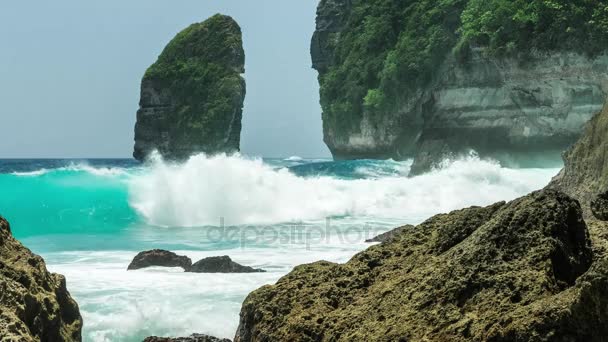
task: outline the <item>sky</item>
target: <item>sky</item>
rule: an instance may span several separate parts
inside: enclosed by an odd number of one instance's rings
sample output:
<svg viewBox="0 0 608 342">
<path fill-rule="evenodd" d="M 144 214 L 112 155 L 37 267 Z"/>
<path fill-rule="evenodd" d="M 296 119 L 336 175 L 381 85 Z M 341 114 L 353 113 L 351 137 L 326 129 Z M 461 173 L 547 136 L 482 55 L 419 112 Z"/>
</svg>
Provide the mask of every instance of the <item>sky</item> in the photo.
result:
<svg viewBox="0 0 608 342">
<path fill-rule="evenodd" d="M 246 61 L 247 96 L 245 102 L 241 147 L 243 154 L 268 157 L 328 157 L 329 153 L 322 140 L 322 127 L 316 71 L 312 69 L 309 47 L 315 24 L 315 13 L 318 0 L 115 0 L 93 1 L 72 0 L 50 1 L 19 0 L 0 2 L 0 158 L 107 158 L 130 157 L 133 149 L 133 132 L 139 100 L 139 86 L 144 72 L 156 59 L 166 44 L 180 31 L 195 22 L 200 22 L 216 13 L 228 14 L 235 18 L 242 28 Z"/>
</svg>

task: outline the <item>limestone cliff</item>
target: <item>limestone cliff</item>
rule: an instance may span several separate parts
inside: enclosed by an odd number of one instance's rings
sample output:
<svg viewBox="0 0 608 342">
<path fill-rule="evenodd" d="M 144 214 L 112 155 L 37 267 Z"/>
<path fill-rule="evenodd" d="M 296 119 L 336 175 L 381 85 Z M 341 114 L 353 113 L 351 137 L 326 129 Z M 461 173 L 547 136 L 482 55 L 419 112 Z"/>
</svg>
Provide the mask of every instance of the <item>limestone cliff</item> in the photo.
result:
<svg viewBox="0 0 608 342">
<path fill-rule="evenodd" d="M 564 158 L 565 166 L 562 170 L 559 175 L 554 178 L 549 187 L 563 191 L 578 199 L 589 214 L 590 202 L 598 195 L 604 192 L 608 191 L 608 103 L 602 111 L 597 114 L 587 125 L 584 134 L 576 144 L 564 154 Z"/>
<path fill-rule="evenodd" d="M 563 193 L 546 190 L 534 193 L 509 203 L 498 203 L 485 208 L 474 207 L 436 216 L 418 226 L 403 229 L 392 239 L 356 255 L 347 264 L 336 264 L 322 261 L 297 267 L 274 285 L 262 287 L 249 295 L 243 305 L 235 342 L 262 341 L 604 341 L 608 333 L 608 266 L 606 224 L 594 221 L 587 229 L 579 203 Z"/>
<path fill-rule="evenodd" d="M 425 172 L 444 157 L 474 149 L 484 156 L 492 156 L 507 162 L 508 158 L 552 154 L 556 157 L 579 137 L 585 124 L 602 106 L 608 90 L 608 56 L 604 52 L 608 43 L 608 12 L 603 3 L 582 4 L 561 0 L 555 2 L 490 0 L 408 1 L 380 0 L 362 1 L 340 0 L 321 0 L 317 14 L 317 29 L 313 37 L 311 51 L 314 68 L 318 70 L 323 114 L 324 139 L 336 159 L 367 158 L 416 158 L 412 173 Z"/>
<path fill-rule="evenodd" d="M 242 35 L 239 25 L 230 17 L 218 14 L 201 23 L 194 24 L 178 34 L 166 47 L 157 60 L 147 71 L 142 81 L 140 107 L 135 128 L 135 140 L 134 157 L 139 160 L 144 160 L 153 150 L 158 150 L 163 157 L 170 159 L 183 159 L 197 153 L 215 154 L 224 152 L 229 153 L 239 151 L 242 113 L 246 89 L 245 82 L 241 75 L 244 71 L 244 53 L 242 45 Z"/>
<path fill-rule="evenodd" d="M 66 287 L 66 279 L 61 275 L 48 272 L 43 259 L 30 251 L 13 238 L 9 224 L 4 218 L 0 217 L 0 341 L 27 342 L 40 341 L 44 342 L 81 341 L 82 320 L 77 303 L 71 297 Z"/>
</svg>

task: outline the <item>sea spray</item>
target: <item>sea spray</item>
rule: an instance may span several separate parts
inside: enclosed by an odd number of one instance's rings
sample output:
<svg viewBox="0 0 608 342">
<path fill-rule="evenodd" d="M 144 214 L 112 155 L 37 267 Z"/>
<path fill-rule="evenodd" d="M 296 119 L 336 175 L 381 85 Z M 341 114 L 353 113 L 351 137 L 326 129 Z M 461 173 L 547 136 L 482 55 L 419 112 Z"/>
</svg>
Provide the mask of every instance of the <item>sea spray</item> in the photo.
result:
<svg viewBox="0 0 608 342">
<path fill-rule="evenodd" d="M 298 161 L 266 160 L 236 156 L 207 157 L 199 155 L 184 163 L 170 163 L 157 159 L 143 165 L 126 160 L 108 162 L 38 161 L 16 163 L 0 161 L 0 214 L 10 217 L 14 233 L 30 248 L 44 257 L 50 270 L 66 275 L 69 290 L 79 303 L 85 323 L 83 334 L 85 341 L 140 341 L 148 335 L 181 336 L 196 332 L 231 338 L 236 329 L 241 303 L 249 292 L 262 285 L 274 282 L 299 264 L 322 260 L 344 262 L 369 245 L 362 242 L 368 229 L 385 231 L 402 224 L 419 222 L 434 214 L 470 205 L 480 205 L 513 198 L 544 186 L 558 169 L 511 169 L 473 157 L 457 160 L 443 169 L 418 177 L 408 178 L 410 162 L 363 160 L 352 161 L 302 160 Z M 169 249 L 197 260 L 205 256 L 228 255 L 237 262 L 269 271 L 252 275 L 195 275 L 172 269 L 149 269 L 127 273 L 126 266 L 138 252 L 153 248 Z M 221 216 L 225 218 L 226 227 L 247 233 L 217 239 Z M 255 233 L 269 230 L 273 233 L 258 239 Z"/>
<path fill-rule="evenodd" d="M 157 158 L 144 173 L 130 179 L 129 189 L 131 206 L 150 224 L 171 227 L 183 227 L 216 225 L 222 217 L 230 225 L 255 224 L 271 224 L 284 222 L 321 220 L 327 217 L 384 217 L 420 220 L 433 214 L 473 205 L 484 205 L 503 200 L 510 200 L 543 186 L 557 173 L 557 169 L 507 169 L 492 161 L 481 160 L 474 156 L 455 161 L 444 168 L 421 176 L 409 178 L 403 172 L 408 162 L 399 163 L 390 161 L 398 171 L 391 175 L 383 177 L 374 174 L 369 178 L 347 180 L 324 175 L 302 177 L 296 173 L 299 167 L 275 169 L 259 159 L 222 155 L 211 157 L 198 155 L 181 164 L 167 163 Z M 362 173 L 362 168 L 355 168 L 356 172 Z"/>
</svg>

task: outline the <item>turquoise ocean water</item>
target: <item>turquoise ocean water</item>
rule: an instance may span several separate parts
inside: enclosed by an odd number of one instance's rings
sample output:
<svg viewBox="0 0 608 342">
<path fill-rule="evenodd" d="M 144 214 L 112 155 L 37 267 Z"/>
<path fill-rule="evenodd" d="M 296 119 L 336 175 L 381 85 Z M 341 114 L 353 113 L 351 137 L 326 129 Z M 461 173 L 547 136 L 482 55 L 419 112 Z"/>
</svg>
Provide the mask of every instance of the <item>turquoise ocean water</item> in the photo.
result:
<svg viewBox="0 0 608 342">
<path fill-rule="evenodd" d="M 484 205 L 517 197 L 546 185 L 559 169 L 510 169 L 472 156 L 446 165 L 443 169 L 418 177 L 407 178 L 411 162 L 379 161 L 334 161 L 293 157 L 285 159 L 264 159 L 235 156 L 206 157 L 200 154 L 181 164 L 166 163 L 157 158 L 143 165 L 131 159 L 49 160 L 0 160 L 0 214 L 10 221 L 14 233 L 26 246 L 44 257 L 50 270 L 66 275 L 69 289 L 79 304 L 84 320 L 84 341 L 140 341 L 148 335 L 174 336 L 201 333 L 232 338 L 237 326 L 240 306 L 247 293 L 262 285 L 273 283 L 296 265 L 321 259 L 342 263 L 367 246 L 365 239 L 403 224 L 420 222 L 434 214 L 472 205 Z M 154 248 L 169 249 L 197 260 L 206 256 L 229 255 L 239 263 L 266 269 L 268 273 L 223 275 L 186 274 L 177 269 L 154 268 L 127 272 L 126 267 L 136 252 Z"/>
</svg>

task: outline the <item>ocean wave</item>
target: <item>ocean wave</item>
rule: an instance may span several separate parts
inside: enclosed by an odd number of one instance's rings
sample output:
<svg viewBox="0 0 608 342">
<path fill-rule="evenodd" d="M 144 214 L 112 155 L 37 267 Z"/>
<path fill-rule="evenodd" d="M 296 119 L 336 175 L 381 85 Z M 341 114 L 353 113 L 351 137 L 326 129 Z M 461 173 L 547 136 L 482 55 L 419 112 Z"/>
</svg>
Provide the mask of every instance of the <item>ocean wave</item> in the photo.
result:
<svg viewBox="0 0 608 342">
<path fill-rule="evenodd" d="M 222 217 L 228 225 L 261 224 L 271 224 L 284 222 L 321 220 L 327 217 L 381 217 L 420 220 L 435 214 L 473 205 L 483 205 L 502 200 L 509 200 L 543 187 L 559 169 L 510 169 L 502 167 L 496 162 L 483 160 L 473 156 L 453 161 L 441 169 L 416 177 L 408 177 L 399 173 L 386 176 L 379 174 L 370 179 L 342 179 L 326 175 L 298 174 L 298 169 L 272 168 L 259 159 L 249 159 L 238 156 L 223 155 L 212 157 L 197 155 L 182 164 L 167 163 L 158 158 L 153 159 L 145 171 L 129 180 L 129 192 L 130 204 L 149 224 L 170 227 L 185 227 L 217 225 Z M 403 163 L 395 163 L 400 167 L 404 167 Z M 364 172 L 373 172 L 372 168 Z"/>
<path fill-rule="evenodd" d="M 9 173 L 14 176 L 27 177 L 32 177 L 43 176 L 52 173 L 58 174 L 63 172 L 67 172 L 80 173 L 78 172 L 87 173 L 97 176 L 121 176 L 129 174 L 129 170 L 125 168 L 113 167 L 98 167 L 83 163 L 70 163 L 69 165 L 52 169 L 44 168 L 32 171 L 25 171 L 21 172 L 17 171 Z"/>
</svg>

